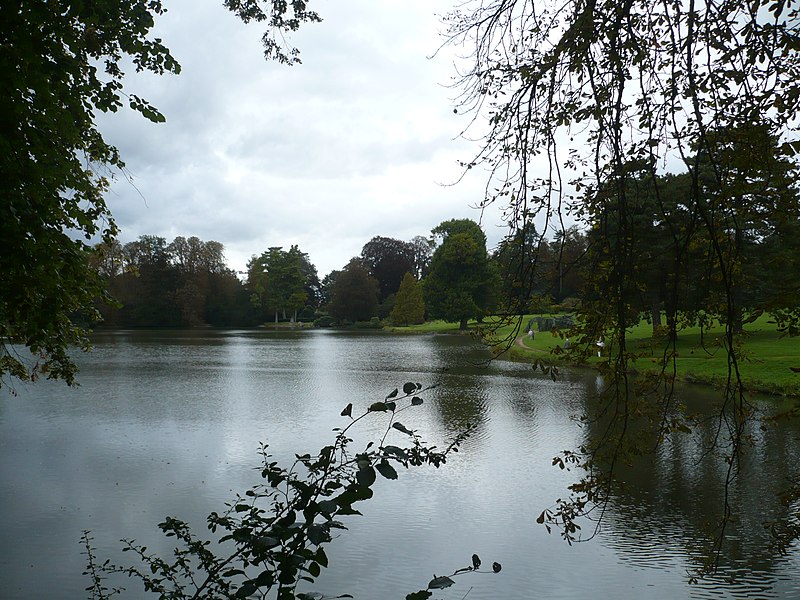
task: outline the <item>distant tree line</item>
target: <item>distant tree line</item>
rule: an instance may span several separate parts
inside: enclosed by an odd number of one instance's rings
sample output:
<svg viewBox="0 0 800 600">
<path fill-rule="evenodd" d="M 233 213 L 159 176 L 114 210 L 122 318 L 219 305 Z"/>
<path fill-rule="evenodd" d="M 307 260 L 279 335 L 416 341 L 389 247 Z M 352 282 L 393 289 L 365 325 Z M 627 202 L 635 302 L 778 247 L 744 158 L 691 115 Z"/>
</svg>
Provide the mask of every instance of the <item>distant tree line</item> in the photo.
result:
<svg viewBox="0 0 800 600">
<path fill-rule="evenodd" d="M 94 248 L 93 263 L 115 303 L 99 306 L 106 327 L 136 327 L 253 326 L 267 322 L 315 322 L 319 325 L 392 324 L 402 326 L 438 319 L 461 324 L 492 314 L 520 314 L 557 310 L 571 311 L 588 302 L 601 308 L 613 282 L 602 277 L 602 269 L 613 260 L 620 237 L 603 211 L 605 190 L 601 188 L 586 231 L 571 226 L 548 239 L 531 224 L 502 240 L 494 251 L 488 252 L 484 231 L 470 219 L 447 220 L 433 229 L 430 237 L 417 236 L 408 242 L 378 235 L 367 242 L 358 256 L 320 280 L 315 266 L 299 247 L 271 247 L 249 261 L 244 282 L 226 265 L 222 243 L 178 236 L 169 244 L 164 238 L 146 235 L 124 245 L 116 241 L 101 243 Z M 687 175 L 666 174 L 651 180 L 632 163 L 628 186 L 634 240 L 642 249 L 630 267 L 638 274 L 638 285 L 628 288 L 626 303 L 632 319 L 644 314 L 652 323 L 653 331 L 676 336 L 681 323 L 708 325 L 725 301 L 723 283 L 711 267 L 716 240 L 700 235 L 699 216 L 686 204 L 692 182 Z M 798 272 L 800 251 L 800 222 L 785 215 L 794 213 L 798 199 L 789 161 L 773 159 L 764 165 L 733 183 L 757 200 L 738 213 L 739 231 L 725 233 L 727 251 L 739 253 L 742 265 L 731 291 L 737 298 L 737 328 L 742 328 L 746 313 L 789 311 L 798 301 L 797 281 L 782 274 Z M 735 156 L 749 156 L 733 140 L 729 164 L 736 166 Z M 677 288 L 683 289 L 681 299 L 674 296 Z M 758 132 L 749 132 L 747 140 L 753 140 Z"/>
<path fill-rule="evenodd" d="M 92 260 L 95 271 L 104 279 L 111 302 L 97 306 L 107 327 L 140 327 L 253 326 L 268 322 L 315 322 L 319 325 L 370 323 L 375 326 L 388 322 L 401 326 L 421 323 L 428 319 L 441 319 L 466 325 L 467 320 L 507 311 L 513 303 L 530 309 L 545 297 L 547 306 L 577 296 L 582 277 L 574 266 L 586 250 L 587 236 L 574 228 L 550 241 L 538 240 L 532 251 L 533 239 L 505 239 L 493 254 L 487 251 L 485 235 L 478 224 L 465 218 L 445 221 L 432 230 L 430 237 L 416 236 L 410 242 L 376 235 L 364 245 L 360 254 L 321 280 L 307 253 L 294 244 L 288 250 L 276 246 L 250 258 L 244 281 L 226 265 L 222 243 L 178 236 L 171 242 L 160 236 L 145 235 L 124 245 L 115 240 L 95 245 Z M 539 265 L 554 263 L 539 276 L 534 295 L 523 293 L 523 286 L 514 284 L 515 273 L 526 255 L 538 254 Z M 567 266 L 554 266 L 559 261 Z"/>
<path fill-rule="evenodd" d="M 222 244 L 215 241 L 204 242 L 196 237 L 177 237 L 169 244 L 164 237 L 145 235 L 136 240 L 122 245 L 116 240 L 94 246 L 93 265 L 107 283 L 108 295 L 113 302 L 99 305 L 104 325 L 110 327 L 192 327 L 206 325 L 222 327 L 256 325 L 259 318 L 250 302 L 248 292 L 234 272 L 226 266 Z"/>
</svg>

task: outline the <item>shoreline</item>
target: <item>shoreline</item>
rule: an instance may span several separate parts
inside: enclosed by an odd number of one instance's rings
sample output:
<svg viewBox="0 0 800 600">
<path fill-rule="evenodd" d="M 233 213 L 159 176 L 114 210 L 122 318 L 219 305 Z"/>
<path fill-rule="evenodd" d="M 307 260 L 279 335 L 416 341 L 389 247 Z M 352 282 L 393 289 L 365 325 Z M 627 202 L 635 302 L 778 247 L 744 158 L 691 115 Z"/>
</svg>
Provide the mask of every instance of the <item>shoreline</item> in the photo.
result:
<svg viewBox="0 0 800 600">
<path fill-rule="evenodd" d="M 528 362 L 531 356 L 535 355 L 546 356 L 548 360 L 542 361 L 549 365 L 560 366 L 593 370 L 597 370 L 601 363 L 566 361 L 549 351 L 528 346 L 524 342 L 524 335 L 519 335 L 512 346 L 517 352 L 503 352 L 496 357 L 497 360 L 506 360 L 510 362 Z M 793 388 L 777 387 L 743 376 L 742 380 L 747 392 L 785 398 L 800 399 L 800 382 Z M 706 376 L 696 373 L 676 374 L 675 382 L 719 388 L 723 387 L 726 383 L 724 378 L 717 376 Z M 631 362 L 631 373 L 637 375 L 655 372 L 655 369 L 636 369 L 637 362 L 634 358 Z M 530 354 L 529 356 L 519 355 L 520 351 Z"/>
</svg>

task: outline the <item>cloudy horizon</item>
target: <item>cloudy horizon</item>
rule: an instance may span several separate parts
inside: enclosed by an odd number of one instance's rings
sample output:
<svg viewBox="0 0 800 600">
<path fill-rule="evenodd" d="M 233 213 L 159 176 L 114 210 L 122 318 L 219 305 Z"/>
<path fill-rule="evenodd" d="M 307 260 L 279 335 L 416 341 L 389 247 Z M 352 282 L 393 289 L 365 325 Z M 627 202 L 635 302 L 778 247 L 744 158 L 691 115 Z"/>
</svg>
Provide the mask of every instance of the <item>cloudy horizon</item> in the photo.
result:
<svg viewBox="0 0 800 600">
<path fill-rule="evenodd" d="M 198 237 L 223 243 L 229 267 L 242 271 L 248 259 L 272 246 L 300 246 L 322 276 L 345 265 L 374 235 L 409 240 L 454 217 L 480 220 L 492 247 L 506 232 L 497 208 L 483 215 L 474 207 L 482 200 L 486 174 L 477 169 L 452 186 L 463 175 L 457 161 L 471 159 L 478 146 L 458 136 L 470 118 L 453 112 L 458 91 L 450 86 L 457 72 L 451 50 L 430 58 L 440 45 L 442 25 L 435 12 L 449 9 L 447 2 L 351 0 L 345 3 L 319 3 L 323 23 L 307 25 L 290 40 L 301 49 L 302 65 L 289 67 L 264 60 L 260 39 L 264 29 L 258 24 L 244 25 L 217 0 L 167 0 L 168 13 L 159 19 L 154 35 L 163 39 L 183 68 L 180 76 L 127 73 L 125 91 L 146 98 L 168 118 L 166 124 L 152 124 L 128 109 L 98 118 L 101 131 L 120 151 L 132 181 L 118 176 L 107 198 L 124 243 L 145 235 Z"/>
</svg>

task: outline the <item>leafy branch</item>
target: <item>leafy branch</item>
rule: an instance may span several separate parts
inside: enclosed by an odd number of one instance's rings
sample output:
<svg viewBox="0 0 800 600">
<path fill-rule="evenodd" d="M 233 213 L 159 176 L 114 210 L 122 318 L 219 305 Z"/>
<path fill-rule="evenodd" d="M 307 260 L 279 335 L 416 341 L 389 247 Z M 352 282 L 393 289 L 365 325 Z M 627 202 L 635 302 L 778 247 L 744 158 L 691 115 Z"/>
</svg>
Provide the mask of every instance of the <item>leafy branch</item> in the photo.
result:
<svg viewBox="0 0 800 600">
<path fill-rule="evenodd" d="M 471 559 L 472 565 L 458 569 L 448 576 L 438 576 L 434 574 L 433 577 L 426 588 L 406 595 L 406 600 L 426 600 L 433 595 L 433 590 L 445 589 L 455 584 L 453 577 L 467 573 L 481 573 L 496 574 L 500 572 L 502 568 L 501 564 L 493 561 L 491 570 L 480 570 L 481 564 L 481 560 L 477 554 L 473 554 Z"/>
<path fill-rule="evenodd" d="M 140 566 L 121 566 L 97 560 L 87 531 L 82 538 L 88 558 L 86 573 L 92 581 L 87 589 L 93 599 L 103 600 L 122 592 L 122 588 L 110 589 L 104 584 L 110 575 L 124 575 L 140 581 L 146 592 L 157 594 L 162 599 L 236 598 L 265 597 L 274 590 L 278 600 L 318 600 L 332 597 L 311 591 L 297 592 L 299 583 L 313 583 L 330 562 L 324 548 L 336 532 L 348 529 L 341 518 L 361 514 L 353 505 L 371 498 L 378 474 L 389 480 L 398 479 L 398 469 L 428 465 L 439 468 L 472 432 L 470 425 L 441 450 L 424 442 L 420 435 L 396 419 L 399 413 L 423 404 L 422 393 L 431 390 L 418 383 L 408 382 L 354 418 L 352 402 L 340 414 L 351 421 L 344 427 L 336 428 L 333 443 L 322 448 L 315 454 L 297 454 L 288 470 L 273 460 L 266 444 L 260 447 L 261 464 L 258 468 L 264 482 L 253 486 L 226 506 L 222 513 L 212 512 L 207 519 L 208 531 L 219 536 L 215 543 L 196 536 L 186 522 L 170 516 L 158 525 L 164 535 L 177 541 L 171 557 L 158 556 L 134 540 L 125 539 L 123 551 L 135 554 Z M 370 441 L 358 451 L 352 451 L 352 431 L 360 422 L 377 417 L 388 417 L 385 428 L 376 442 Z M 452 576 L 479 571 L 480 559 L 474 554 L 472 565 L 448 576 L 434 577 L 427 589 L 442 589 L 453 584 Z M 406 444 L 386 444 L 389 435 L 403 433 Z M 423 589 L 412 598 L 427 598 Z M 494 563 L 493 572 L 499 572 L 500 564 Z M 346 594 L 334 598 L 352 597 Z"/>
</svg>

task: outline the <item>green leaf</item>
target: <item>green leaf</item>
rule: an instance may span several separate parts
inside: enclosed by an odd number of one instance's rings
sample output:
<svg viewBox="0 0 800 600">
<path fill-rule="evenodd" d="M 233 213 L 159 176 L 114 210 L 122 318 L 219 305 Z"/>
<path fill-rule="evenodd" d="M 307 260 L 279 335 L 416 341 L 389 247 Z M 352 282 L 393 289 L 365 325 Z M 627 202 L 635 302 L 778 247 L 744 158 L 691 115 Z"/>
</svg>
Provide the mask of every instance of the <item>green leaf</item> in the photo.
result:
<svg viewBox="0 0 800 600">
<path fill-rule="evenodd" d="M 318 508 L 320 512 L 328 516 L 331 516 L 337 511 L 338 507 L 337 503 L 331 500 L 325 500 L 318 503 Z"/>
<path fill-rule="evenodd" d="M 378 472 L 384 477 L 391 480 L 397 479 L 398 475 L 395 469 L 383 458 L 376 466 Z"/>
<path fill-rule="evenodd" d="M 414 392 L 417 388 L 415 384 L 411 382 L 408 382 L 403 385 L 403 390 L 404 394 L 408 395 Z"/>
<path fill-rule="evenodd" d="M 352 415 L 352 410 L 353 406 L 352 403 L 348 403 L 348 405 L 344 408 L 340 414 L 343 416 L 351 417 Z"/>
<path fill-rule="evenodd" d="M 434 578 L 428 583 L 427 589 L 443 589 L 452 586 L 455 582 L 450 577 L 446 576 L 439 576 Z"/>
<path fill-rule="evenodd" d="M 389 409 L 388 408 L 387 404 L 384 402 L 375 402 L 370 406 L 368 410 L 371 412 L 385 412 Z"/>
<path fill-rule="evenodd" d="M 277 538 L 269 536 L 261 536 L 255 539 L 255 544 L 261 549 L 269 550 L 270 549 L 276 547 L 280 544 L 280 540 Z"/>
<path fill-rule="evenodd" d="M 318 563 L 323 567 L 327 568 L 328 564 L 328 560 L 327 556 L 324 551 L 321 547 L 317 549 L 314 560 Z"/>
<path fill-rule="evenodd" d="M 338 513 L 340 515 L 346 516 L 348 515 L 361 516 L 362 514 L 359 510 L 353 509 L 351 504 L 343 504 Z"/>
<path fill-rule="evenodd" d="M 423 399 L 419 397 L 415 396 L 414 396 L 411 401 L 412 405 L 417 406 L 423 404 Z"/>
<path fill-rule="evenodd" d="M 316 562 L 311 562 L 308 566 L 308 572 L 314 577 L 319 577 L 320 573 L 321 573 L 321 569 L 320 565 Z"/>
<path fill-rule="evenodd" d="M 243 584 L 237 591 L 235 595 L 236 598 L 246 598 L 256 593 L 257 587 L 252 583 L 248 581 Z"/>
<path fill-rule="evenodd" d="M 272 571 L 268 570 L 263 570 L 253 582 L 256 587 L 271 587 L 274 583 L 274 575 Z"/>
<path fill-rule="evenodd" d="M 384 453 L 388 454 L 392 454 L 402 458 L 406 457 L 406 450 L 402 448 L 392 445 L 388 445 L 383 448 Z"/>
<path fill-rule="evenodd" d="M 245 575 L 245 572 L 243 570 L 234 568 L 224 571 L 222 574 L 223 577 L 228 578 L 235 577 L 233 576 L 240 575 Z"/>
<path fill-rule="evenodd" d="M 432 592 L 425 590 L 420 590 L 417 592 L 411 593 L 406 595 L 406 600 L 426 600 L 432 596 Z"/>
<path fill-rule="evenodd" d="M 396 387 L 390 394 L 386 396 L 386 399 L 390 399 L 395 397 L 398 395 L 399 391 Z"/>
<path fill-rule="evenodd" d="M 286 586 L 294 584 L 296 579 L 297 571 L 296 567 L 285 563 L 280 565 L 280 571 L 278 577 L 278 582 Z"/>
<path fill-rule="evenodd" d="M 472 557 L 472 561 L 473 567 L 476 571 L 477 570 L 479 569 L 481 565 L 481 561 L 478 555 L 473 553 Z"/>
<path fill-rule="evenodd" d="M 309 526 L 307 535 L 310 542 L 316 546 L 318 546 L 323 543 L 329 541 L 330 539 L 327 529 L 324 525 L 317 524 L 313 524 Z"/>
<path fill-rule="evenodd" d="M 375 469 L 371 466 L 366 467 L 368 468 L 361 469 L 357 472 L 356 477 L 359 484 L 368 488 L 375 482 L 376 478 L 376 474 Z"/>
<path fill-rule="evenodd" d="M 404 433 L 408 435 L 413 435 L 413 431 L 412 431 L 405 427 L 402 423 L 398 422 L 394 422 L 392 425 L 393 428 Z"/>
</svg>

